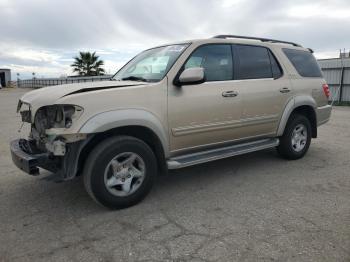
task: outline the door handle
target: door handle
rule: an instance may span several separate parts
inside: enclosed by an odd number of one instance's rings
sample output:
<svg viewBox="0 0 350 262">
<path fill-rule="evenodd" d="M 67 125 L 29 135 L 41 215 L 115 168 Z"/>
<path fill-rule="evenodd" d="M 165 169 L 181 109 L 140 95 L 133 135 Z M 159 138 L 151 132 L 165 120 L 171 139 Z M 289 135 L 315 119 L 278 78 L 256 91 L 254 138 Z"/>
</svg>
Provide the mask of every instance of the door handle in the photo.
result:
<svg viewBox="0 0 350 262">
<path fill-rule="evenodd" d="M 238 92 L 234 91 L 230 90 L 232 91 L 226 91 L 222 93 L 222 96 L 225 97 L 234 97 L 238 96 Z"/>
<path fill-rule="evenodd" d="M 279 90 L 281 93 L 287 93 L 291 91 L 288 87 L 284 87 Z"/>
</svg>

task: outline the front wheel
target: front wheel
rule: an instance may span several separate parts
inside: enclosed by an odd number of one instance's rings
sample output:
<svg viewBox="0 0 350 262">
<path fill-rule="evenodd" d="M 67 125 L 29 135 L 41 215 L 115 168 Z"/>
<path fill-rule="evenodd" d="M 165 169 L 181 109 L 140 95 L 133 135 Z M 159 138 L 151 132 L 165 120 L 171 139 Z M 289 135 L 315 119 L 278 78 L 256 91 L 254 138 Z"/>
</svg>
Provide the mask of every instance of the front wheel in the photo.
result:
<svg viewBox="0 0 350 262">
<path fill-rule="evenodd" d="M 151 188 L 157 173 L 157 165 L 155 155 L 148 145 L 141 140 L 133 137 L 125 136 L 119 136 L 107 139 L 93 149 L 88 158 L 84 170 L 84 181 L 85 187 L 90 196 L 97 202 L 109 208 L 118 209 L 129 207 L 141 201 L 147 195 Z"/>
<path fill-rule="evenodd" d="M 293 160 L 301 158 L 306 154 L 310 145 L 311 141 L 311 125 L 309 120 L 305 116 L 297 114 L 293 114 L 290 118 L 285 129 L 284 134 L 280 138 L 280 143 L 277 149 L 278 153 L 284 158 Z"/>
</svg>

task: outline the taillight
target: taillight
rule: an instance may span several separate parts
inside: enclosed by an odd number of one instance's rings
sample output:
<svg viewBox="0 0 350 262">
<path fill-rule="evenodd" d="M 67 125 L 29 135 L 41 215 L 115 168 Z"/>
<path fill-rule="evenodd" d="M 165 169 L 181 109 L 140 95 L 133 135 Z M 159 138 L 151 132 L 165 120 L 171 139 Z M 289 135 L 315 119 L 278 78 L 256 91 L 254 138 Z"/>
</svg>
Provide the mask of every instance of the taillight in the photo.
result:
<svg viewBox="0 0 350 262">
<path fill-rule="evenodd" d="M 327 84 L 323 84 L 323 87 L 322 85 L 324 93 L 327 98 L 329 98 L 330 94 L 330 90 L 328 85 Z"/>
</svg>

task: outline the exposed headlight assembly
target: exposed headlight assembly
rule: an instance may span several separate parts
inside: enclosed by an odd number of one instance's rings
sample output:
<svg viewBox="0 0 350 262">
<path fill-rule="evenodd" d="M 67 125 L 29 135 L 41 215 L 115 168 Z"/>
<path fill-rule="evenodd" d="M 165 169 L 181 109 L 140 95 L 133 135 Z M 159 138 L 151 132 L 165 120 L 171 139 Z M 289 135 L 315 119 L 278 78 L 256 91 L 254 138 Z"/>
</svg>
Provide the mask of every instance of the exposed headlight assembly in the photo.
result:
<svg viewBox="0 0 350 262">
<path fill-rule="evenodd" d="M 83 108 L 79 106 L 73 105 L 53 105 L 51 106 L 46 106 L 41 108 L 37 111 L 35 116 L 34 123 L 35 129 L 40 133 L 44 133 L 45 129 L 56 128 L 67 128 L 71 127 L 74 120 L 80 117 L 83 112 Z"/>
</svg>

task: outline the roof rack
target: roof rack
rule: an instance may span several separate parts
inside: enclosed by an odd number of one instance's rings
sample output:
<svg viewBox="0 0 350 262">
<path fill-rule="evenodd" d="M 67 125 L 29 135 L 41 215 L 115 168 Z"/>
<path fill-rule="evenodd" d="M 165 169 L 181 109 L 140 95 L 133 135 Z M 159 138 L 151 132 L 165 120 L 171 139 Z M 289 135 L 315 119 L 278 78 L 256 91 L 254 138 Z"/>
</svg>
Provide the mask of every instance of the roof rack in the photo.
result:
<svg viewBox="0 0 350 262">
<path fill-rule="evenodd" d="M 217 35 L 212 38 L 219 38 L 223 39 L 230 38 L 247 39 L 254 40 L 259 40 L 263 42 L 281 43 L 288 44 L 298 47 L 302 47 L 301 45 L 293 42 L 284 41 L 272 39 L 256 37 L 243 36 L 235 35 Z"/>
</svg>

